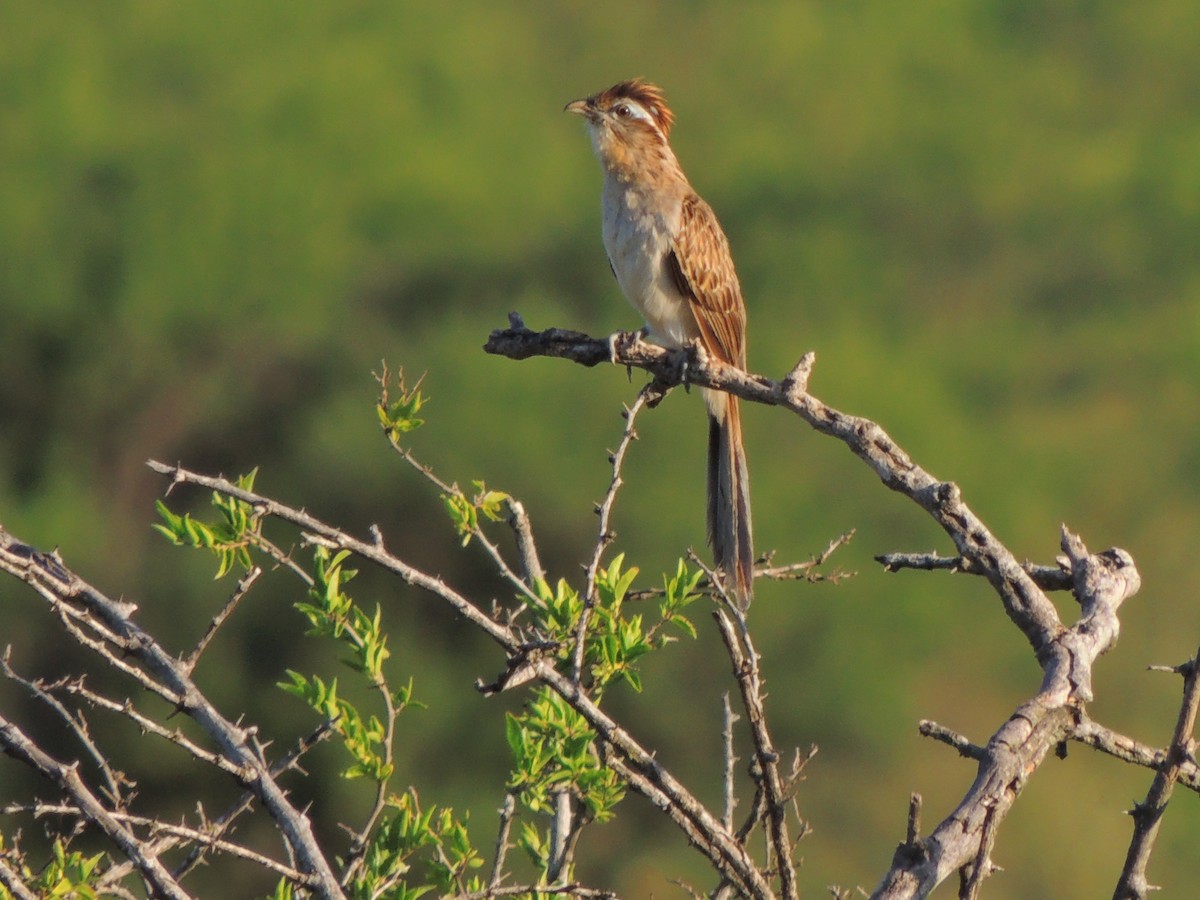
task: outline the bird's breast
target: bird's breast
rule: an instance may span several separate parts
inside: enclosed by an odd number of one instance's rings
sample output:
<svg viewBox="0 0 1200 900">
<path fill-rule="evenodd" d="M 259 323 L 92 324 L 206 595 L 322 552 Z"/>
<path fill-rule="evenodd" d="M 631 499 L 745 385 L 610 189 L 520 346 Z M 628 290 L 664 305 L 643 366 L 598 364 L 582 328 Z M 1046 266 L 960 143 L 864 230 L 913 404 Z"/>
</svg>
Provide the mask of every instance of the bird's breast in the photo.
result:
<svg viewBox="0 0 1200 900">
<path fill-rule="evenodd" d="M 674 236 L 680 225 L 681 201 L 656 197 L 635 186 L 615 180 L 606 182 L 603 200 L 603 235 L 606 251 L 622 292 L 643 317 L 653 337 L 664 346 L 677 347 L 699 334 L 688 300 L 679 292 L 664 265 L 664 259 L 672 249 Z"/>
</svg>

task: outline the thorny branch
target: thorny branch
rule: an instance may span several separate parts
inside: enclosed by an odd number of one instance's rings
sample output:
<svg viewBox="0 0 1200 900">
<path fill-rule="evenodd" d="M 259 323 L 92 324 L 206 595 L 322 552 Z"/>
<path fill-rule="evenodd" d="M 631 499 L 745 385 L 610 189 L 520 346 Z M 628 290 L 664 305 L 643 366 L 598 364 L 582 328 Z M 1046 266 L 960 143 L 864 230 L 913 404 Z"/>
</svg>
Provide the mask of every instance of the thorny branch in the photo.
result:
<svg viewBox="0 0 1200 900">
<path fill-rule="evenodd" d="M 909 498 L 932 517 L 952 541 L 958 555 L 892 554 L 878 558 L 888 572 L 903 568 L 940 569 L 983 575 L 997 592 L 1006 613 L 1027 639 L 1044 673 L 1037 696 L 1021 705 L 982 748 L 930 722 L 925 732 L 949 743 L 980 764 L 976 780 L 956 810 L 923 839 L 909 837 L 897 850 L 891 867 L 872 895 L 878 898 L 924 897 L 953 872 L 964 869 L 964 888 L 973 894 L 993 866 L 989 857 L 994 834 L 1026 782 L 1052 747 L 1077 735 L 1104 750 L 1121 742 L 1101 737 L 1095 728 L 1083 729 L 1082 706 L 1092 698 L 1092 666 L 1096 658 L 1112 646 L 1119 632 L 1118 607 L 1140 588 L 1140 578 L 1131 556 L 1118 548 L 1091 556 L 1080 538 L 1063 529 L 1061 544 L 1065 557 L 1056 568 L 1020 563 L 965 503 L 956 484 L 938 480 L 923 469 L 875 422 L 830 408 L 807 390 L 816 356 L 807 353 L 786 377 L 778 381 L 738 370 L 709 357 L 696 343 L 682 350 L 666 350 L 631 335 L 618 342 L 555 329 L 534 333 L 513 313 L 508 328 L 491 333 L 485 351 L 515 359 L 543 356 L 567 359 L 590 367 L 609 360 L 619 365 L 643 368 L 663 385 L 679 384 L 685 372 L 688 384 L 728 391 L 746 400 L 789 409 L 817 432 L 840 440 L 875 472 L 887 487 Z M 1081 618 L 1065 627 L 1045 591 L 1070 589 L 1080 605 Z M 1181 777 L 1194 760 L 1180 758 L 1176 777 Z"/>
<path fill-rule="evenodd" d="M 1186 673 L 1185 699 L 1174 741 L 1165 751 L 1147 747 L 1091 722 L 1084 707 L 1092 695 L 1092 665 L 1119 635 L 1118 609 L 1141 585 L 1131 556 L 1119 549 L 1090 554 L 1080 538 L 1063 528 L 1058 568 L 1020 563 L 966 505 L 956 484 L 937 480 L 914 462 L 875 422 L 834 410 L 807 392 L 815 357 L 810 352 L 779 382 L 740 371 L 709 358 L 698 345 L 674 352 L 647 343 L 634 334 L 618 342 L 556 329 L 534 333 L 514 313 L 508 329 L 492 333 L 485 350 L 519 360 L 538 355 L 563 358 L 591 366 L 610 360 L 652 373 L 654 394 L 682 382 L 728 391 L 744 399 L 787 408 L 818 432 L 843 442 L 887 487 L 909 498 L 932 517 L 952 541 L 957 555 L 893 554 L 878 558 L 889 572 L 904 568 L 957 571 L 987 577 L 1008 616 L 1028 640 L 1044 673 L 1038 694 L 1019 706 L 983 747 L 930 722 L 921 730 L 978 762 L 976 779 L 956 809 L 926 836 L 919 835 L 919 803 L 911 801 L 905 837 L 872 897 L 923 897 L 957 871 L 965 895 L 974 896 L 994 865 L 989 856 L 998 829 L 1030 777 L 1050 751 L 1071 739 L 1158 771 L 1149 795 L 1135 812 L 1135 834 L 1118 897 L 1142 897 L 1145 866 L 1161 813 L 1176 781 L 1194 789 L 1199 782 L 1191 737 L 1197 701 L 1195 661 Z M 782 777 L 763 711 L 761 678 L 744 618 L 736 626 L 722 611 L 716 614 L 734 665 L 754 745 L 757 789 L 744 824 L 732 833 L 733 803 L 728 794 L 721 818 L 711 812 L 588 695 L 577 673 L 563 674 L 511 624 L 390 552 L 377 528 L 365 542 L 306 513 L 218 478 L 151 461 L 150 467 L 179 484 L 196 484 L 251 504 L 257 518 L 274 517 L 300 527 L 307 543 L 355 553 L 438 598 L 493 639 L 510 659 L 565 699 L 593 728 L 603 760 L 632 787 L 661 809 L 712 862 L 724 880 L 717 893 L 773 899 L 772 878 L 779 878 L 783 897 L 796 896 L 792 849 L 784 815 L 804 764 L 798 755 L 790 777 Z M 167 654 L 131 620 L 134 607 L 111 600 L 74 575 L 57 556 L 39 552 L 0 529 L 0 568 L 27 582 L 52 605 L 70 633 L 113 665 L 196 720 L 249 788 L 275 816 L 295 859 L 295 871 L 318 896 L 342 897 L 341 888 L 302 814 L 290 806 L 252 733 L 223 719 L 189 680 L 197 653 L 181 662 Z M 87 792 L 74 769 L 46 755 L 11 723 L 0 719 L 0 744 L 43 773 L 120 844 L 155 891 L 164 896 L 186 896 L 156 858 L 164 845 L 131 846 L 120 817 Z M 523 575 L 511 568 L 493 543 L 480 539 L 505 576 L 526 596 L 543 573 L 524 510 L 509 504 Z M 772 852 L 766 868 L 758 868 L 746 849 L 745 840 L 757 823 L 764 823 Z M 1045 591 L 1071 590 L 1081 614 L 1071 626 L 1064 625 Z M 574 896 L 608 896 L 575 884 L 537 890 Z M 500 885 L 497 867 L 483 898 L 521 891 Z M 803 569 L 768 564 L 758 574 L 785 578 Z M 603 514 L 596 560 L 607 544 L 608 526 Z M 428 470 L 398 448 L 407 461 L 448 491 Z M 619 459 L 615 460 L 609 499 L 620 485 Z M 498 859 L 508 843 L 506 817 L 498 843 Z M 633 438 L 632 415 L 619 455 Z"/>
<path fill-rule="evenodd" d="M 1114 894 L 1114 900 L 1145 900 L 1149 891 L 1156 889 L 1149 884 L 1146 872 L 1151 852 L 1165 810 L 1184 766 L 1196 763 L 1194 734 L 1200 700 L 1200 649 L 1193 658 L 1173 670 L 1184 676 L 1183 699 L 1172 740 L 1145 799 L 1129 812 L 1134 822 L 1134 831 L 1123 869 Z"/>
<path fill-rule="evenodd" d="M 582 676 L 585 640 L 588 625 L 596 600 L 596 580 L 605 551 L 616 537 L 611 528 L 611 517 L 617 494 L 622 484 L 621 469 L 630 445 L 638 438 L 635 426 L 638 413 L 646 406 L 649 390 L 644 388 L 632 406 L 627 408 L 623 414 L 626 424 L 621 440 L 609 457 L 612 473 L 609 486 L 602 501 L 596 508 L 598 519 L 598 533 L 592 556 L 587 567 L 583 610 L 576 627 L 575 640 L 572 652 L 572 677 L 577 683 Z"/>
<path fill-rule="evenodd" d="M 175 900 L 185 900 L 189 897 L 155 854 L 85 785 L 78 772 L 78 765 L 64 763 L 46 753 L 15 724 L 5 717 L 0 716 L 0 745 L 7 754 L 25 763 L 56 785 L 86 817 L 103 831 L 137 867 L 147 882 L 153 885 L 158 895 Z"/>
<path fill-rule="evenodd" d="M 388 551 L 383 540 L 363 541 L 323 522 L 308 513 L 231 483 L 227 480 L 152 461 L 147 465 L 171 479 L 173 485 L 194 484 L 246 502 L 262 517 L 274 517 L 302 528 L 307 542 L 337 550 L 346 549 L 447 602 L 458 614 L 485 632 L 514 660 L 521 659 L 531 672 L 577 710 L 597 732 L 598 739 L 613 769 L 628 774 L 629 785 L 664 809 L 720 871 L 751 897 L 770 898 L 776 896 L 739 839 L 727 833 L 713 814 L 630 735 L 597 706 L 578 683 L 558 672 L 547 660 L 529 652 L 515 631 L 508 625 L 495 620 L 467 598 L 440 579 L 427 575 Z"/>
<path fill-rule="evenodd" d="M 40 552 L 0 528 L 0 569 L 26 582 L 47 601 L 82 643 L 99 654 L 106 662 L 130 674 L 143 686 L 171 700 L 178 709 L 194 719 L 238 774 L 236 779 L 253 792 L 273 817 L 302 871 L 313 877 L 315 893 L 323 897 L 342 897 L 342 891 L 313 833 L 309 819 L 292 805 L 263 759 L 252 731 L 227 720 L 191 680 L 188 666 L 168 652 L 132 620 L 132 605 L 115 602 L 68 570 L 56 556 Z M 186 897 L 174 878 L 85 786 L 75 766 L 64 765 L 43 752 L 12 723 L 6 721 L 0 736 L 5 751 L 20 758 L 52 782 L 108 834 L 163 896 Z"/>
<path fill-rule="evenodd" d="M 736 604 L 729 604 L 729 611 L 735 613 L 737 628 L 724 609 L 713 613 L 733 666 L 733 674 L 738 683 L 755 750 L 754 770 L 766 801 L 766 829 L 775 864 L 779 874 L 782 897 L 793 898 L 798 896 L 791 842 L 787 820 L 789 793 L 779 770 L 780 755 L 774 746 L 768 730 L 759 660 L 743 616 L 738 613 Z"/>
</svg>

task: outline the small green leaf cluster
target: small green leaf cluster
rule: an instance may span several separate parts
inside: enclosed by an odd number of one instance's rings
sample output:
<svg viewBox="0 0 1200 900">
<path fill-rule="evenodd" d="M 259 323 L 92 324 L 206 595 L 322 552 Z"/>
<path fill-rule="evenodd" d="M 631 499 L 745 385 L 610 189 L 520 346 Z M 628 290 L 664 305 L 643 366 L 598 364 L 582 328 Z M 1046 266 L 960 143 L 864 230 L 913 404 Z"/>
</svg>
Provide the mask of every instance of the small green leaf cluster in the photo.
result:
<svg viewBox="0 0 1200 900">
<path fill-rule="evenodd" d="M 624 568 L 624 554 L 618 554 L 607 567 L 598 569 L 595 580 L 595 599 L 587 622 L 584 657 L 592 680 L 589 691 L 598 699 L 613 682 L 622 681 L 640 693 L 643 684 L 635 666 L 641 657 L 675 640 L 665 629 L 669 624 L 695 639 L 695 627 L 682 611 L 701 596 L 697 589 L 704 573 L 690 570 L 682 559 L 678 562 L 675 574 L 664 578 L 664 586 L 658 607 L 659 621 L 647 630 L 642 613 L 626 616 L 624 610 L 630 589 L 639 571 L 637 567 Z M 569 663 L 578 627 L 585 605 L 582 597 L 564 578 L 552 587 L 544 581 L 536 585 L 536 599 L 528 603 L 538 629 L 548 641 L 559 646 L 559 658 L 564 665 Z"/>
<path fill-rule="evenodd" d="M 420 382 L 410 390 L 405 385 L 402 369 L 397 376 L 399 398 L 394 401 L 390 399 L 387 384 L 390 379 L 386 369 L 380 377 L 381 393 L 376 409 L 380 423 L 390 442 L 398 444 L 402 435 L 412 432 L 424 425 L 424 420 L 417 415 L 426 402 L 420 390 Z"/>
<path fill-rule="evenodd" d="M 470 842 L 465 821 L 458 819 L 450 808 L 421 810 L 416 791 L 411 789 L 402 795 L 390 797 L 387 813 L 373 833 L 365 854 L 363 872 L 350 884 L 350 896 L 356 898 L 374 898 L 386 893 L 389 898 L 415 898 L 433 890 L 442 895 L 483 890 L 484 884 L 479 876 L 469 874 L 483 866 L 483 859 Z M 421 886 L 409 887 L 399 878 L 412 871 Z"/>
<path fill-rule="evenodd" d="M 508 786 L 519 794 L 530 811 L 548 813 L 554 810 L 554 795 L 566 789 L 585 805 L 589 818 L 602 822 L 612 817 L 614 808 L 624 795 L 624 785 L 613 771 L 604 766 L 594 746 L 595 734 L 584 718 L 560 696 L 547 688 L 540 688 L 521 715 L 506 714 L 506 737 L 514 758 L 514 768 Z"/>
<path fill-rule="evenodd" d="M 484 884 L 472 872 L 482 866 L 482 858 L 470 842 L 465 822 L 455 817 L 451 809 L 421 809 L 415 789 L 399 795 L 385 793 L 393 772 L 390 724 L 403 709 L 414 704 L 411 679 L 397 690 L 390 687 L 382 666 L 390 655 L 381 625 L 381 611 L 377 604 L 373 615 L 368 615 L 343 589 L 358 573 L 343 566 L 351 553 L 318 547 L 314 552 L 314 567 L 307 601 L 295 604 L 310 622 L 310 635 L 336 639 L 351 651 L 347 664 L 365 677 L 384 695 L 388 721 L 364 713 L 338 693 L 338 682 L 289 670 L 281 688 L 303 699 L 314 710 L 332 722 L 354 762 L 342 773 L 345 778 L 367 777 L 380 784 L 384 814 L 366 835 L 361 858 L 347 891 L 354 898 L 415 898 L 435 890 L 439 895 L 483 890 Z"/>
<path fill-rule="evenodd" d="M 102 872 L 101 864 L 105 861 L 105 853 L 88 856 L 76 851 L 68 852 L 63 840 L 55 840 L 51 860 L 36 876 L 20 863 L 20 874 L 23 882 L 35 890 L 39 898 L 62 898 L 66 900 L 89 900 L 102 896 L 95 886 L 96 879 Z M 0 900 L 11 900 L 15 896 L 0 883 Z M 8 864 L 13 865 L 14 861 L 10 856 Z"/>
<path fill-rule="evenodd" d="M 385 896 L 391 900 L 413 900 L 434 891 L 440 896 L 482 892 L 486 887 L 480 875 L 471 873 L 483 867 L 483 859 L 470 843 L 465 821 L 458 819 L 451 808 L 421 810 L 416 792 L 410 789 L 405 794 L 388 798 L 388 812 L 374 832 L 364 854 L 364 866 L 347 886 L 347 895 L 354 900 L 372 900 Z M 292 885 L 286 878 L 280 880 L 270 900 L 292 900 L 296 896 Z M 403 877 L 411 873 L 419 884 L 409 885 Z"/>
<path fill-rule="evenodd" d="M 622 572 L 624 554 L 619 554 L 606 569 L 599 570 L 596 579 L 597 600 L 589 629 L 592 633 L 586 643 L 585 656 L 595 683 L 600 691 L 616 680 L 623 680 L 639 693 L 642 689 L 641 677 L 636 670 L 636 661 L 654 649 L 643 627 L 643 615 L 622 616 L 622 608 L 629 589 L 638 572 L 636 566 Z"/>
<path fill-rule="evenodd" d="M 220 579 L 230 572 L 236 564 L 246 569 L 252 566 L 249 548 L 260 534 L 261 522 L 251 505 L 243 501 L 214 492 L 212 504 L 221 513 L 221 521 L 212 525 L 193 519 L 189 514 L 177 515 L 161 500 L 156 501 L 156 508 L 163 521 L 152 526 L 176 545 L 207 549 L 218 557 L 218 568 L 215 578 Z M 248 474 L 238 478 L 235 485 L 246 491 L 252 490 L 257 468 Z"/>
<path fill-rule="evenodd" d="M 322 546 L 314 551 L 313 581 L 308 593 L 309 601 L 297 603 L 296 607 L 310 622 L 309 634 L 337 639 L 351 651 L 351 657 L 345 661 L 349 667 L 367 677 L 375 688 L 385 693 L 390 721 L 412 702 L 412 681 L 395 691 L 389 686 L 383 671 L 383 663 L 391 655 L 381 625 L 381 610 L 377 604 L 373 615 L 368 615 L 342 589 L 358 572 L 342 566 L 351 553 L 344 550 L 334 554 Z M 354 762 L 341 774 L 346 778 L 367 777 L 381 784 L 389 779 L 394 770 L 388 750 L 389 726 L 376 715 L 364 716 L 355 705 L 339 695 L 337 678 L 327 681 L 316 675 L 309 677 L 288 669 L 288 681 L 278 684 L 282 689 L 303 699 L 312 709 L 332 722 Z"/>
<path fill-rule="evenodd" d="M 659 605 L 659 610 L 662 624 L 672 624 L 693 639 L 697 637 L 695 627 L 691 621 L 683 615 L 682 611 L 701 596 L 698 587 L 704 575 L 700 569 L 690 570 L 681 558 L 673 575 L 664 577 L 664 595 Z M 664 635 L 659 638 L 664 644 L 672 639 L 668 636 Z"/>
<path fill-rule="evenodd" d="M 314 710 L 333 723 L 334 730 L 342 737 L 344 746 L 355 762 L 341 773 L 344 778 L 368 777 L 377 782 L 383 782 L 392 775 L 393 767 L 381 751 L 386 737 L 386 726 L 376 715 L 363 716 L 354 704 L 338 695 L 338 678 L 327 681 L 315 675 L 310 678 L 290 669 L 286 673 L 290 680 L 277 684 L 281 689 L 301 698 Z"/>
<path fill-rule="evenodd" d="M 586 820 L 602 822 L 611 818 L 626 789 L 617 774 L 604 765 L 595 745 L 596 733 L 578 711 L 556 693 L 543 686 L 520 713 L 506 715 L 506 737 L 515 762 L 509 785 L 531 812 L 553 815 L 556 796 L 565 791 L 581 805 Z M 659 622 L 646 630 L 642 613 L 626 615 L 624 611 L 638 568 L 625 569 L 623 553 L 595 574 L 595 600 L 587 620 L 583 658 L 591 679 L 589 694 L 598 702 L 611 684 L 622 682 L 640 692 L 643 684 L 636 665 L 641 658 L 674 639 L 663 631 L 668 624 L 695 638 L 695 628 L 682 612 L 700 596 L 697 591 L 703 572 L 690 570 L 681 559 L 674 575 L 664 578 L 664 588 L 659 605 Z M 552 587 L 543 581 L 536 586 L 536 601 L 528 601 L 537 629 L 558 648 L 559 666 L 565 669 L 572 665 L 572 653 L 585 604 L 580 594 L 563 579 Z M 542 873 L 548 871 L 550 853 L 548 833 L 525 820 L 517 842 Z"/>
<path fill-rule="evenodd" d="M 483 481 L 476 480 L 472 482 L 476 492 L 470 499 L 455 485 L 451 491 L 442 494 L 442 498 L 457 533 L 461 536 L 463 547 L 468 545 L 472 536 L 479 532 L 479 514 L 494 523 L 504 520 L 503 504 L 510 499 L 510 495 L 504 492 L 487 489 Z"/>
<path fill-rule="evenodd" d="M 357 576 L 357 570 L 343 569 L 343 562 L 352 555 L 345 549 L 333 555 L 324 547 L 318 547 L 314 553 L 313 583 L 309 591 L 310 602 L 297 603 L 296 607 L 311 622 L 310 635 L 330 637 L 343 641 L 352 651 L 352 658 L 346 662 L 353 669 L 369 677 L 376 685 L 383 680 L 382 665 L 391 654 L 387 647 L 387 636 L 381 630 L 381 609 L 377 603 L 374 615 L 368 615 L 340 588 Z"/>
</svg>

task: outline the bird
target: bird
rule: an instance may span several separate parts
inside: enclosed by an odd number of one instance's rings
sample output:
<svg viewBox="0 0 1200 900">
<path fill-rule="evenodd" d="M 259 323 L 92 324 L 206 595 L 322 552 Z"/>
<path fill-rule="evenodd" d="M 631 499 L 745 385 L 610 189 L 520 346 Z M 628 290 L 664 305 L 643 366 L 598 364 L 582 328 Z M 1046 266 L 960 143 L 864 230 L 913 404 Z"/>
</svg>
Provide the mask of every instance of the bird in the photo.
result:
<svg viewBox="0 0 1200 900">
<path fill-rule="evenodd" d="M 660 87 L 636 77 L 567 104 L 563 110 L 583 117 L 602 170 L 602 237 L 610 265 L 623 294 L 644 319 L 648 338 L 666 348 L 680 348 L 696 340 L 710 356 L 740 369 L 746 369 L 746 311 L 728 241 L 712 209 L 691 186 L 668 141 L 675 118 Z M 749 480 L 737 396 L 707 388 L 703 392 L 709 419 L 707 486 L 707 531 L 716 571 L 720 572 L 724 586 L 743 610 L 749 607 L 753 591 L 753 551 Z"/>
</svg>

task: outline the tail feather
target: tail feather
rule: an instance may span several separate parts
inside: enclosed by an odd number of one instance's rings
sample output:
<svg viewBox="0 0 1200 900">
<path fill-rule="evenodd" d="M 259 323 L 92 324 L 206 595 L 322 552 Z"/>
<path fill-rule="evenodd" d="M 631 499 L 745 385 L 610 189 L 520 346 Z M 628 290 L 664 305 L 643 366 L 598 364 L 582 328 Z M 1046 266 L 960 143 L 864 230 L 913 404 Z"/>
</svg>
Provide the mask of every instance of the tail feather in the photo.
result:
<svg viewBox="0 0 1200 900">
<path fill-rule="evenodd" d="M 737 398 L 724 394 L 709 397 L 708 512 L 708 536 L 716 568 L 724 574 L 725 582 L 743 609 L 750 605 L 753 591 L 753 545 L 748 473 L 742 438 L 739 408 Z"/>
</svg>

